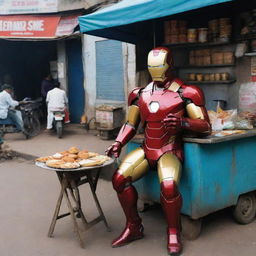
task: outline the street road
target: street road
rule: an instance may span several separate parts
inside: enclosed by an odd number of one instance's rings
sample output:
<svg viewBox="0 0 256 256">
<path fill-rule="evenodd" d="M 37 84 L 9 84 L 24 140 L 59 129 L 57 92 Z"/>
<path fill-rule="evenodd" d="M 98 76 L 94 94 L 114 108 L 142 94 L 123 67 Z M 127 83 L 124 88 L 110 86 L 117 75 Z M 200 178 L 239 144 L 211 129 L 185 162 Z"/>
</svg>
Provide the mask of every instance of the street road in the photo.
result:
<svg viewBox="0 0 256 256">
<path fill-rule="evenodd" d="M 111 240 L 119 234 L 124 223 L 124 217 L 115 194 L 109 181 L 100 180 L 97 192 L 103 209 L 113 232 L 106 232 L 104 225 L 100 223 L 84 233 L 85 249 L 81 249 L 73 232 L 73 227 L 70 216 L 58 221 L 56 227 L 53 238 L 48 238 L 47 233 L 59 191 L 60 187 L 55 174 L 34 166 L 33 162 L 20 159 L 0 163 L 0 178 L 1 182 L 0 197 L 1 206 L 0 217 L 0 256 L 7 256 L 95 256 L 104 255 L 121 256 L 139 256 L 143 255 L 152 256 L 167 256 L 166 249 L 165 223 L 160 206 L 141 214 L 145 228 L 145 238 L 124 247 L 112 249 L 110 245 Z M 203 223 L 202 234 L 196 241 L 190 241 L 183 239 L 184 245 L 184 251 L 182 255 L 189 256 L 256 256 L 256 221 L 248 225 L 238 225 L 232 219 L 229 211 L 224 211 L 207 217 Z M 83 208 L 86 215 L 89 219 L 94 217 L 96 209 L 90 196 L 88 187 L 84 185 L 81 190 Z"/>
</svg>

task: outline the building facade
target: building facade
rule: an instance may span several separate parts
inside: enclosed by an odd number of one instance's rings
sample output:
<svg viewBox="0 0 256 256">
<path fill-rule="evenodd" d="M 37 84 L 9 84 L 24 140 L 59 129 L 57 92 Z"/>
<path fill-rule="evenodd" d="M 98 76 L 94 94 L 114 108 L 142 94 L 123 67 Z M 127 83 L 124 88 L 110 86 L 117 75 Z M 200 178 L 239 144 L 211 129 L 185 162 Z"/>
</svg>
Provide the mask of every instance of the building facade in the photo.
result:
<svg viewBox="0 0 256 256">
<path fill-rule="evenodd" d="M 72 122 L 79 122 L 81 117 L 85 112 L 89 119 L 95 116 L 95 105 L 105 103 L 124 104 L 130 84 L 134 84 L 133 79 L 135 72 L 135 60 L 135 52 L 134 48 L 125 43 L 79 34 L 77 17 L 87 12 L 95 10 L 118 1 L 102 0 L 40 0 L 0 0 L 0 52 L 2 57 L 0 61 L 0 80 L 3 84 L 8 77 L 13 85 L 18 99 L 26 97 L 36 98 L 40 96 L 40 84 L 45 75 L 50 73 L 61 82 L 62 87 L 67 91 Z M 109 70 L 113 70 L 110 75 Z"/>
</svg>

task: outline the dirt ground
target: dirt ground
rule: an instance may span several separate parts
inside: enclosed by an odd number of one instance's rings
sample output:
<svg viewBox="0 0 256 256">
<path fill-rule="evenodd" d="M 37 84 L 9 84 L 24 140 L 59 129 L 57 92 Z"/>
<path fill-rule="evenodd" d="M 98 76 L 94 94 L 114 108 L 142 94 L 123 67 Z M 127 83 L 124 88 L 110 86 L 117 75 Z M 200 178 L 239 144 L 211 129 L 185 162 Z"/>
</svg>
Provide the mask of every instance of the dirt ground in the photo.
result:
<svg viewBox="0 0 256 256">
<path fill-rule="evenodd" d="M 0 163 L 0 200 L 1 204 L 0 219 L 0 256 L 69 256 L 73 255 L 80 256 L 94 256 L 103 255 L 124 256 L 137 255 L 158 256 L 167 255 L 166 248 L 166 224 L 160 207 L 156 206 L 141 214 L 145 229 L 145 238 L 134 242 L 126 246 L 114 249 L 110 247 L 111 240 L 115 238 L 121 231 L 124 224 L 124 217 L 111 183 L 107 177 L 111 174 L 106 175 L 107 179 L 100 179 L 98 186 L 97 193 L 104 212 L 113 232 L 107 232 L 102 221 L 89 230 L 83 232 L 83 237 L 85 244 L 85 249 L 80 248 L 77 238 L 74 233 L 73 225 L 70 216 L 60 220 L 58 219 L 53 238 L 48 238 L 47 233 L 60 189 L 60 186 L 55 173 L 36 167 L 33 161 L 17 158 L 13 160 Z M 183 256 L 256 256 L 256 221 L 248 225 L 239 225 L 234 222 L 228 209 L 211 215 L 204 219 L 201 236 L 196 241 L 189 241 L 183 238 L 184 247 Z M 83 129 L 73 132 L 73 128 L 66 131 L 66 136 L 61 140 L 50 134 L 43 134 L 31 140 L 24 140 L 19 134 L 5 137 L 11 148 L 29 155 L 43 155 L 54 153 L 67 147 L 75 145 L 84 148 L 88 148 L 103 153 L 110 141 L 103 141 L 91 134 L 87 134 Z M 96 216 L 97 210 L 94 204 L 87 184 L 80 187 L 84 213 L 89 220 Z M 65 204 L 62 208 L 62 213 L 67 211 Z"/>
</svg>

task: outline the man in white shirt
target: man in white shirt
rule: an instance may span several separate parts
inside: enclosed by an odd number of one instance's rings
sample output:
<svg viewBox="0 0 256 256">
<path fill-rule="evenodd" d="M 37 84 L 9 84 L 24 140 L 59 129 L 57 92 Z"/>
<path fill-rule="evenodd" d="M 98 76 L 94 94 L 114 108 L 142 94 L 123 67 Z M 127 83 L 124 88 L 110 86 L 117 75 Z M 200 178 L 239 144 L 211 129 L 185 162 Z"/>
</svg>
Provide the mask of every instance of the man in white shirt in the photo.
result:
<svg viewBox="0 0 256 256">
<path fill-rule="evenodd" d="M 52 128 L 53 119 L 54 117 L 53 112 L 56 111 L 64 111 L 67 105 L 68 101 L 65 91 L 59 88 L 60 84 L 61 83 L 56 83 L 55 86 L 55 88 L 51 90 L 47 93 L 46 100 L 48 112 L 47 121 L 47 130 L 53 129 Z"/>
<path fill-rule="evenodd" d="M 17 131 L 22 131 L 24 130 L 24 126 L 22 118 L 21 112 L 14 109 L 15 107 L 19 105 L 19 102 L 12 99 L 11 95 L 12 95 L 13 90 L 12 86 L 6 84 L 2 86 L 2 92 L 0 92 L 0 119 L 4 119 L 9 118 L 13 122 L 17 129 Z"/>
</svg>

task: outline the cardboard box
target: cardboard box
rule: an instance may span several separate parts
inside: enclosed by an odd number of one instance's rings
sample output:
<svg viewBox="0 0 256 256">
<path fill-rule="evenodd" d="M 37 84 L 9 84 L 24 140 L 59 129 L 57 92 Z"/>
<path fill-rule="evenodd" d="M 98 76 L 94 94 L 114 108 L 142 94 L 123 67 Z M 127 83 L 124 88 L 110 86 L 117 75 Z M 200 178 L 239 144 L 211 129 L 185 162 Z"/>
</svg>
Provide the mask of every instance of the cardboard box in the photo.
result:
<svg viewBox="0 0 256 256">
<path fill-rule="evenodd" d="M 99 128 L 105 128 L 114 129 L 122 126 L 124 117 L 123 110 L 121 107 L 109 106 L 104 105 L 96 108 L 96 122 Z"/>
</svg>

